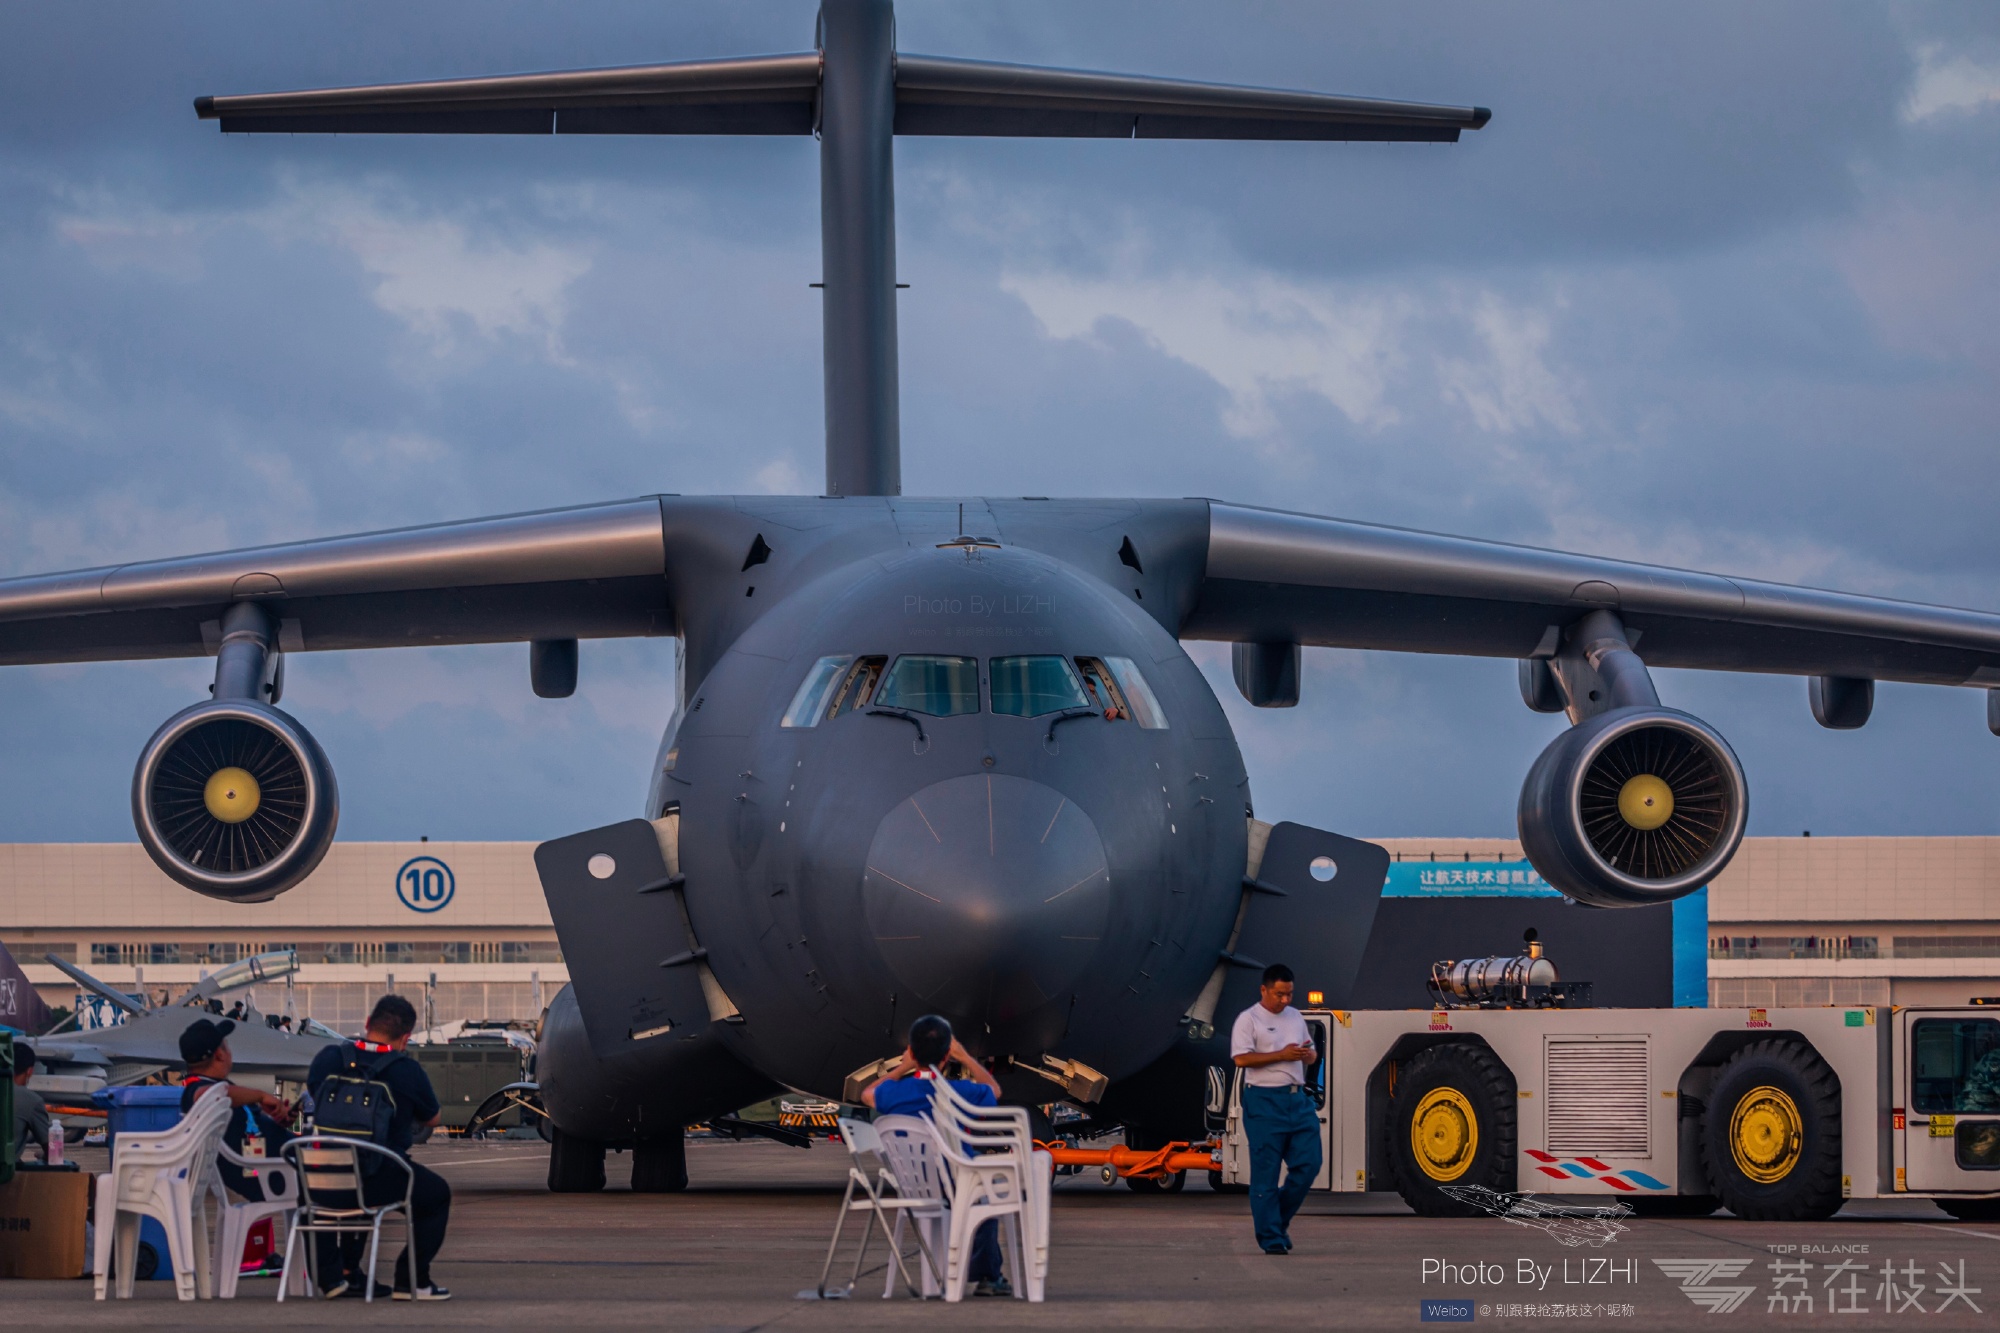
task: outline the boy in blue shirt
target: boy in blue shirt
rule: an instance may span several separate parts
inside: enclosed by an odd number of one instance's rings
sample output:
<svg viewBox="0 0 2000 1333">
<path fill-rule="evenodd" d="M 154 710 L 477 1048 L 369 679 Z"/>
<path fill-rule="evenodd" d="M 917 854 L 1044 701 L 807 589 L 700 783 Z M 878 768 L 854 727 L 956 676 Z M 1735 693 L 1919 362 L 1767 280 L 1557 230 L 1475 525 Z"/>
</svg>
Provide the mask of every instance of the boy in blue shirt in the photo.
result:
<svg viewBox="0 0 2000 1333">
<path fill-rule="evenodd" d="M 933 1015 L 920 1018 L 911 1027 L 908 1044 L 898 1063 L 883 1078 L 863 1091 L 862 1101 L 878 1115 L 933 1116 L 934 1081 L 943 1077 L 942 1068 L 954 1061 L 969 1078 L 947 1079 L 952 1090 L 973 1106 L 996 1107 L 1000 1087 L 995 1077 L 956 1040 L 947 1019 Z M 974 1282 L 974 1296 L 1011 1297 L 1013 1288 L 1002 1274 L 1002 1256 L 998 1236 L 998 1219 L 984 1222 L 975 1232 L 966 1275 Z"/>
</svg>

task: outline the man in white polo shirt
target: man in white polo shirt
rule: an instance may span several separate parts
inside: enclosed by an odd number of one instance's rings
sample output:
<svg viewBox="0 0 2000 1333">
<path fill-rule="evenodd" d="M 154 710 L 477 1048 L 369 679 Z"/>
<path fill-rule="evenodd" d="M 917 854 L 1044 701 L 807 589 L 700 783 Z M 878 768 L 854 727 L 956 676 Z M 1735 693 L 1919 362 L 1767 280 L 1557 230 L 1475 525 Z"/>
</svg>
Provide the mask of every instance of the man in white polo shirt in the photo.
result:
<svg viewBox="0 0 2000 1333">
<path fill-rule="evenodd" d="M 1296 978 L 1285 964 L 1272 964 L 1263 971 L 1259 1002 L 1243 1011 L 1234 1024 L 1231 1047 L 1234 1063 L 1245 1070 L 1242 1109 L 1251 1160 L 1250 1200 L 1257 1241 L 1266 1254 L 1285 1255 L 1292 1250 L 1288 1227 L 1320 1171 L 1322 1159 L 1317 1108 L 1305 1085 L 1305 1068 L 1319 1059 L 1306 1023 L 1291 1003 Z M 1283 1187 L 1278 1186 L 1281 1163 L 1287 1173 Z"/>
</svg>

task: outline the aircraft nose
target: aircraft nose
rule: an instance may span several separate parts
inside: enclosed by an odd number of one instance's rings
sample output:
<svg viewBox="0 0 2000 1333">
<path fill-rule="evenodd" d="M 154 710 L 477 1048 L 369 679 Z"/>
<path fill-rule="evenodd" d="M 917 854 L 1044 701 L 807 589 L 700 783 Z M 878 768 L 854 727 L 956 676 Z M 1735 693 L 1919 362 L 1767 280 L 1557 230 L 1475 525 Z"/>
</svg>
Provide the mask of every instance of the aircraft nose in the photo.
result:
<svg viewBox="0 0 2000 1333">
<path fill-rule="evenodd" d="M 908 990 L 904 1013 L 931 1011 L 995 1026 L 1044 1006 L 1073 984 L 1099 947 L 1108 916 L 1110 875 L 1102 840 L 1091 818 L 1059 792 L 1034 781 L 1003 775 L 969 775 L 934 784 L 905 800 L 883 819 L 872 842 L 863 888 L 867 920 L 888 968 Z"/>
</svg>

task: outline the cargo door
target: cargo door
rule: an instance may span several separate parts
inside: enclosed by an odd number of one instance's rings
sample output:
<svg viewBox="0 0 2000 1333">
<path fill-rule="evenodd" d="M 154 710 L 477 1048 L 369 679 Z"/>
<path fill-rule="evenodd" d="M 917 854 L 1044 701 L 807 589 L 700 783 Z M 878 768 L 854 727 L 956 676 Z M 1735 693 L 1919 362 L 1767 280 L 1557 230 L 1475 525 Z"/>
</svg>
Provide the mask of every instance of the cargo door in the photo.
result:
<svg viewBox="0 0 2000 1333">
<path fill-rule="evenodd" d="M 536 865 L 567 965 L 585 1029 L 596 1055 L 607 1058 L 673 1032 L 689 1037 L 704 1028 L 710 1019 L 676 879 L 670 876 L 653 823 L 636 819 L 541 844 L 535 851 Z"/>
<path fill-rule="evenodd" d="M 1904 1108 L 1893 1120 L 1901 1123 L 1903 1189 L 1924 1192 L 1992 1192 L 2000 1189 L 2000 1019 L 1950 1013 L 1918 1012 L 1899 1014 L 1907 1074 Z"/>
</svg>

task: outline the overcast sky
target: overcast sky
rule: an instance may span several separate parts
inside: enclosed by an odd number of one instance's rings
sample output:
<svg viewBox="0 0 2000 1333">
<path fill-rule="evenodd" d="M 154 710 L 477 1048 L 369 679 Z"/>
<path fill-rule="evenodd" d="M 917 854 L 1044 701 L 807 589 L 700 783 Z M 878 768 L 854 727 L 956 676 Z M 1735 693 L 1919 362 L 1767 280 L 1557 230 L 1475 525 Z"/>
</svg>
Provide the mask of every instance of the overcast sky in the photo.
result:
<svg viewBox="0 0 2000 1333">
<path fill-rule="evenodd" d="M 917 139 L 897 143 L 905 493 L 1202 496 L 1952 604 L 2000 610 L 2000 7 L 1774 4 L 905 3 L 898 10 L 902 50 L 1491 106 L 1493 123 L 1454 146 Z M 664 491 L 817 493 L 821 454 L 816 145 L 809 139 L 223 137 L 190 110 L 195 95 L 808 50 L 813 3 L 342 4 L 8 4 L 0 22 L 0 577 Z M 534 699 L 522 646 L 302 656 L 289 664 L 286 706 L 321 737 L 340 774 L 344 838 L 546 838 L 636 814 L 672 696 L 669 642 L 586 643 L 576 698 Z M 1507 662 L 1308 650 L 1304 704 L 1292 712 L 1250 710 L 1228 684 L 1226 650 L 1196 647 L 1242 738 L 1260 813 L 1363 835 L 1510 835 L 1521 776 L 1563 722 L 1526 711 Z M 1750 772 L 1752 834 L 2000 833 L 2000 751 L 1977 691 L 1885 686 L 1863 732 L 1817 729 L 1800 679 L 1660 673 L 1661 695 L 1720 727 Z M 128 840 L 131 763 L 167 714 L 205 695 L 209 662 L 0 669 L 0 840 Z"/>
</svg>

